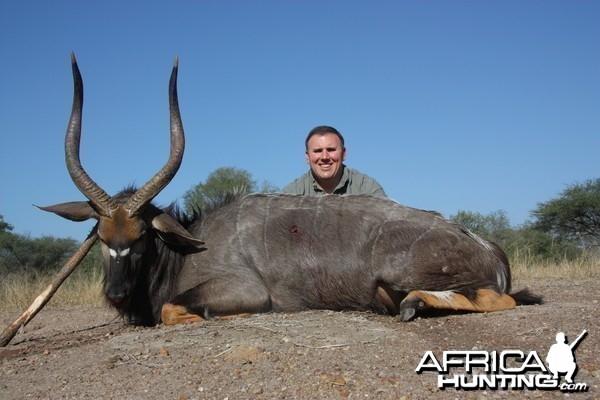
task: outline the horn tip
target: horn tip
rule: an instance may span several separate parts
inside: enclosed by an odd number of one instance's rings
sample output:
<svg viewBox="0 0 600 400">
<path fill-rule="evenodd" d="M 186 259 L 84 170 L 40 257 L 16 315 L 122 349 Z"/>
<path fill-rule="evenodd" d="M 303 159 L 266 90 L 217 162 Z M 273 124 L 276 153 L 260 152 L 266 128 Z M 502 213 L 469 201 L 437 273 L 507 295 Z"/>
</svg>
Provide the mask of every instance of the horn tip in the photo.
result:
<svg viewBox="0 0 600 400">
<path fill-rule="evenodd" d="M 37 208 L 39 210 L 43 211 L 52 212 L 51 210 L 51 206 L 40 206 L 33 204 L 33 207 Z"/>
<path fill-rule="evenodd" d="M 178 67 L 178 63 L 179 59 L 178 55 L 176 55 L 174 61 L 174 68 L 177 69 Z"/>
<path fill-rule="evenodd" d="M 77 63 L 74 52 L 72 50 L 71 53 L 71 60 L 72 64 L 77 64 Z"/>
</svg>

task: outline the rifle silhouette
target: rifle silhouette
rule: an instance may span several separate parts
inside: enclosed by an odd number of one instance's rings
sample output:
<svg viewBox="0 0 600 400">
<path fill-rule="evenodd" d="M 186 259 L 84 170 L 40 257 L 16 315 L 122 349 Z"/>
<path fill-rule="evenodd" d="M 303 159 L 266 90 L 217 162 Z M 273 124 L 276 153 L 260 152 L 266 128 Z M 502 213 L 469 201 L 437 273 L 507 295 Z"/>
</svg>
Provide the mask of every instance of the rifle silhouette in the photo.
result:
<svg viewBox="0 0 600 400">
<path fill-rule="evenodd" d="M 583 338 L 583 337 L 587 335 L 587 330 L 584 329 L 582 333 L 573 341 L 569 344 L 570 349 L 573 350 L 579 343 Z"/>
</svg>

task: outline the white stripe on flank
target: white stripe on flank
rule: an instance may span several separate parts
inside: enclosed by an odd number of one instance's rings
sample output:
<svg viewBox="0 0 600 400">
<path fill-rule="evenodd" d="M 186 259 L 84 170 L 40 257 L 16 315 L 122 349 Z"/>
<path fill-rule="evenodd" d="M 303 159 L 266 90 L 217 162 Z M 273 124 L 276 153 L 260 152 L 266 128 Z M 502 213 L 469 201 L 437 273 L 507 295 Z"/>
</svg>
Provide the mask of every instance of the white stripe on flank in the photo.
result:
<svg viewBox="0 0 600 400">
<path fill-rule="evenodd" d="M 468 230 L 467 229 L 467 234 L 477 242 L 485 248 L 490 251 L 492 250 L 492 247 L 489 242 L 486 241 L 476 234 Z"/>
<path fill-rule="evenodd" d="M 504 274 L 499 271 L 498 273 L 497 271 L 497 282 L 500 289 L 502 293 L 505 293 L 507 288 L 507 280 L 505 274 Z"/>
<path fill-rule="evenodd" d="M 426 291 L 422 290 L 421 292 L 437 297 L 439 300 L 447 302 L 449 304 L 451 304 L 453 299 L 454 291 L 449 290 L 447 291 Z"/>
</svg>

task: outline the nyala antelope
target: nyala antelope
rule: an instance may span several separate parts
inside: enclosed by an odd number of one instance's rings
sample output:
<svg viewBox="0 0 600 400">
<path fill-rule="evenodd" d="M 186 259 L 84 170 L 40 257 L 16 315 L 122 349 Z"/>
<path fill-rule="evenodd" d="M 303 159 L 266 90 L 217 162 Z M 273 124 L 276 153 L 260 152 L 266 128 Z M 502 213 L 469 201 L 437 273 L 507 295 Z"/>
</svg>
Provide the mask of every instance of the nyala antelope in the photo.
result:
<svg viewBox="0 0 600 400">
<path fill-rule="evenodd" d="M 65 203 L 42 208 L 72 221 L 97 220 L 96 228 L 105 261 L 104 296 L 131 323 L 146 325 L 194 322 L 209 318 L 274 311 L 289 312 L 309 309 L 364 310 L 398 316 L 405 322 L 427 309 L 441 309 L 487 312 L 513 309 L 516 305 L 539 303 L 542 299 L 525 289 L 511 294 L 511 273 L 506 255 L 498 246 L 482 239 L 437 213 L 406 207 L 388 199 L 359 195 L 309 197 L 279 194 L 250 194 L 200 218 L 188 219 L 172 209 L 160 209 L 150 202 L 173 178 L 181 164 L 184 151 L 184 133 L 178 104 L 177 87 L 178 60 L 174 64 L 169 85 L 171 146 L 169 159 L 162 169 L 139 189 L 129 188 L 113 196 L 107 194 L 83 169 L 79 156 L 83 99 L 83 82 L 73 55 L 74 99 L 65 141 L 66 163 L 73 182 L 88 200 Z"/>
</svg>

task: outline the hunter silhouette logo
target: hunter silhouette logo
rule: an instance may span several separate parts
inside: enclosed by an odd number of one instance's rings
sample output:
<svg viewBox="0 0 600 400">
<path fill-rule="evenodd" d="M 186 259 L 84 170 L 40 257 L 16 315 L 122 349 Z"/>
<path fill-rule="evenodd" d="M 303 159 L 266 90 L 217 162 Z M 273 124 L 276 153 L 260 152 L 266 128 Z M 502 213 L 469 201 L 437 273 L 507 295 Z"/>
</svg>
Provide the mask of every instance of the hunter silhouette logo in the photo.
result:
<svg viewBox="0 0 600 400">
<path fill-rule="evenodd" d="M 452 350 L 444 351 L 438 360 L 431 350 L 425 353 L 415 371 L 420 374 L 425 371 L 437 371 L 438 388 L 443 390 L 452 387 L 458 390 L 477 390 L 492 389 L 533 390 L 537 389 L 548 390 L 559 390 L 563 392 L 584 392 L 589 389 L 586 383 L 575 383 L 573 379 L 577 371 L 577 366 L 574 354 L 576 348 L 587 334 L 587 330 L 583 330 L 581 334 L 569 344 L 564 333 L 559 331 L 556 335 L 556 343 L 551 346 L 548 352 L 544 363 L 536 351 L 524 352 L 520 350 L 487 351 L 479 350 L 466 351 L 462 350 Z M 560 375 L 565 375 L 565 382 L 560 382 Z"/>
<path fill-rule="evenodd" d="M 567 344 L 565 334 L 562 332 L 558 332 L 556 336 L 556 343 L 552 345 L 548 353 L 546 360 L 549 370 L 552 372 L 554 380 L 559 378 L 559 373 L 567 373 L 565 378 L 567 383 L 573 383 L 573 377 L 577 369 L 577 367 L 573 353 L 575 348 L 579 343 L 587 334 L 587 330 L 584 330 L 571 344 Z"/>
</svg>

